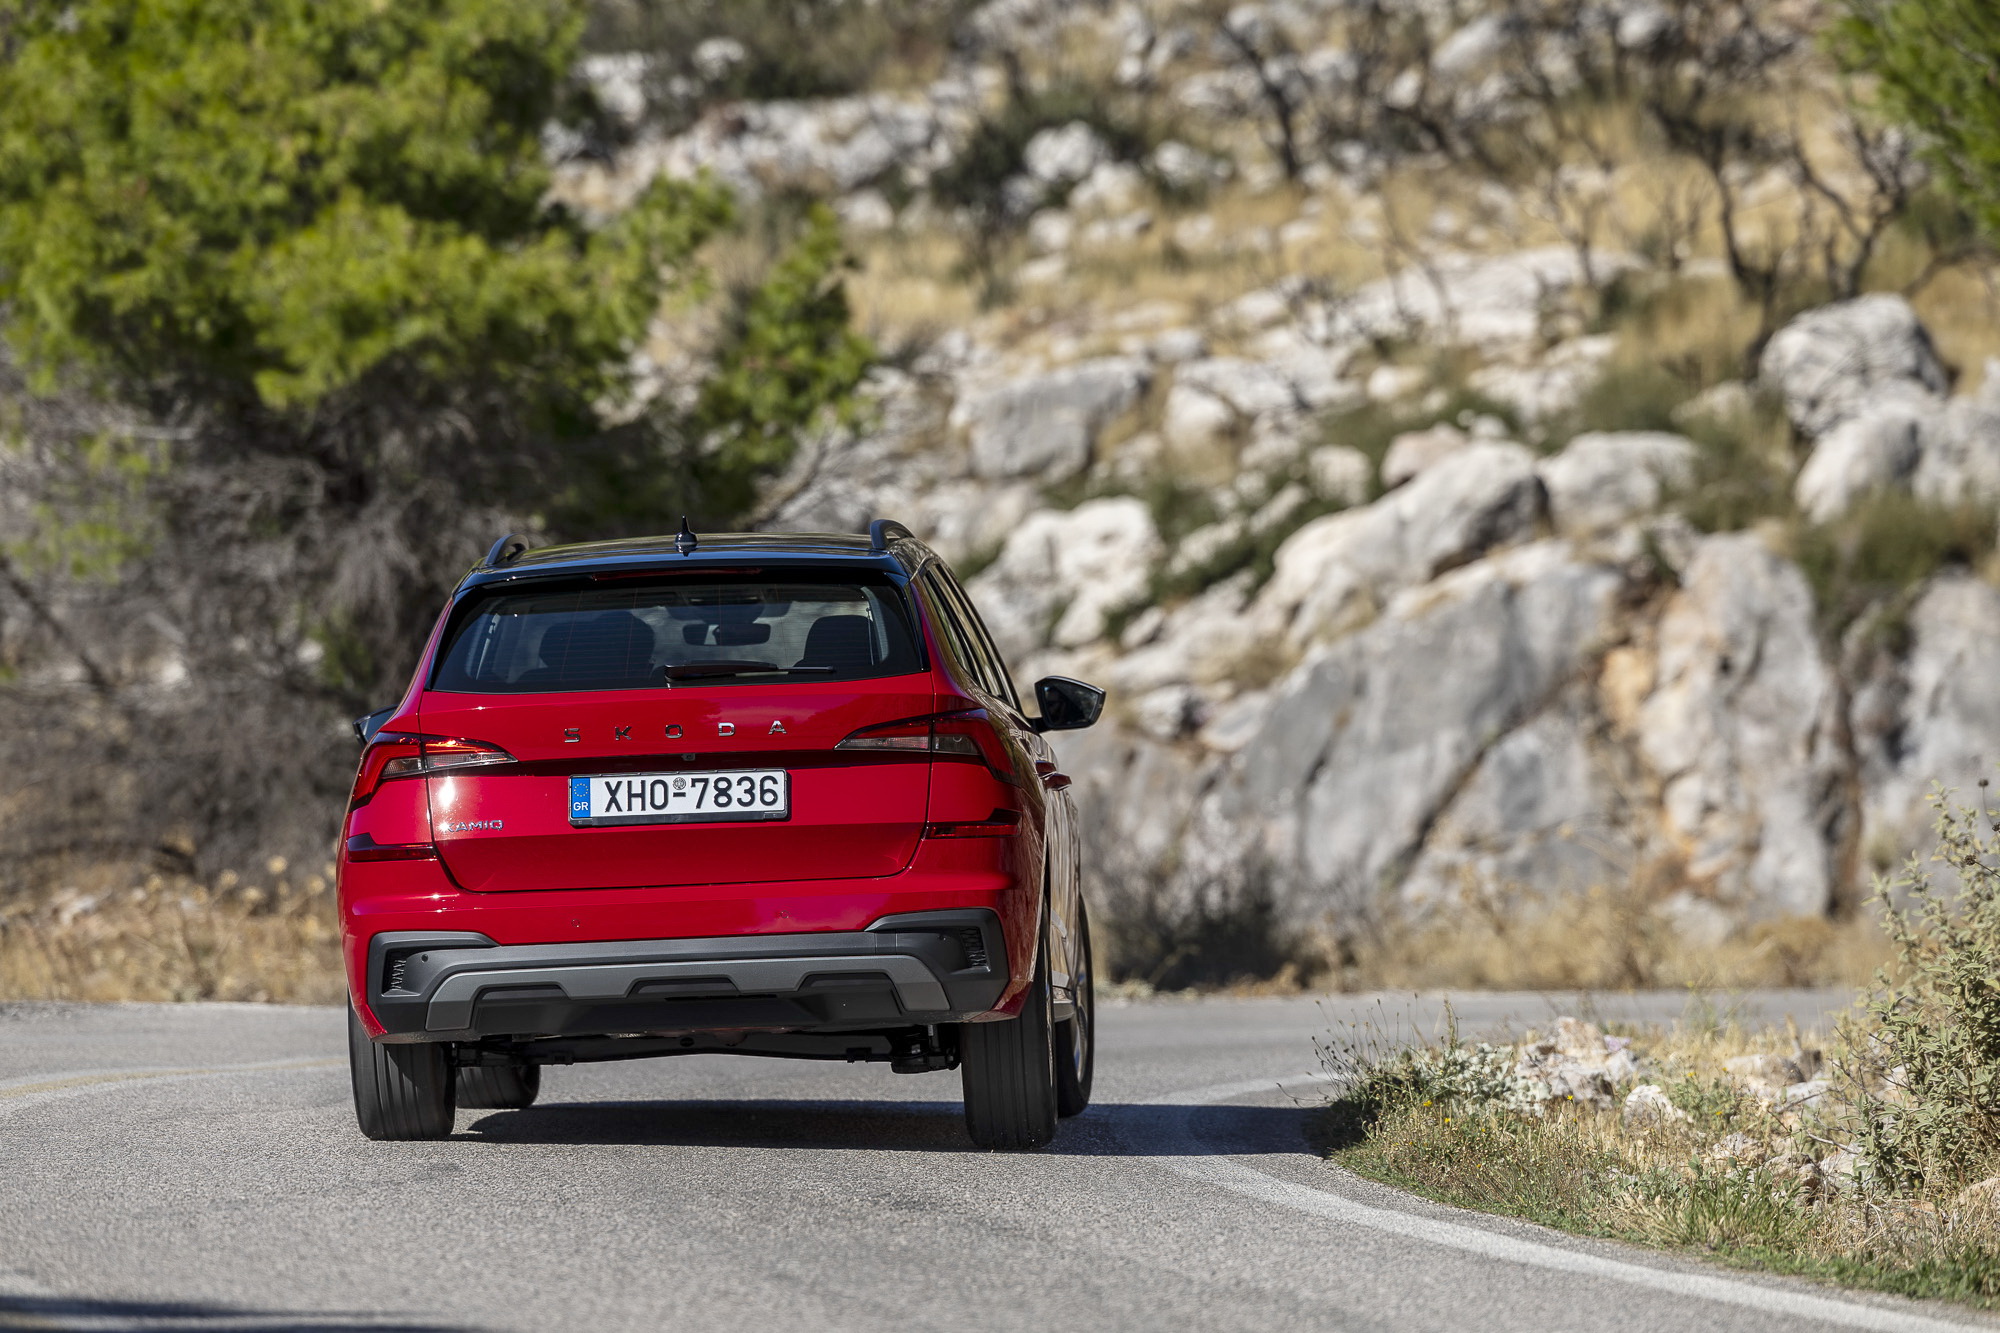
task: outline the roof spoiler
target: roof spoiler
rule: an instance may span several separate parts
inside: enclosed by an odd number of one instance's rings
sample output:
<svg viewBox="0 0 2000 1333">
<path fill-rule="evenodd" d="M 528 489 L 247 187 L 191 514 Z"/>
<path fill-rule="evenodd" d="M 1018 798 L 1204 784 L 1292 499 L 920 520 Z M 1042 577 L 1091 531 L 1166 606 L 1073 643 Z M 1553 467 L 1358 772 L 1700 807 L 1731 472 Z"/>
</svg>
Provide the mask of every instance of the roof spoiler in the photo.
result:
<svg viewBox="0 0 2000 1333">
<path fill-rule="evenodd" d="M 871 553 L 886 553 L 890 541 L 900 539 L 915 540 L 914 534 L 903 524 L 894 520 L 879 517 L 870 523 L 868 531 Z"/>
<path fill-rule="evenodd" d="M 482 567 L 497 568 L 511 563 L 531 548 L 528 539 L 520 534 L 509 533 L 496 541 L 490 549 L 482 562 Z"/>
</svg>

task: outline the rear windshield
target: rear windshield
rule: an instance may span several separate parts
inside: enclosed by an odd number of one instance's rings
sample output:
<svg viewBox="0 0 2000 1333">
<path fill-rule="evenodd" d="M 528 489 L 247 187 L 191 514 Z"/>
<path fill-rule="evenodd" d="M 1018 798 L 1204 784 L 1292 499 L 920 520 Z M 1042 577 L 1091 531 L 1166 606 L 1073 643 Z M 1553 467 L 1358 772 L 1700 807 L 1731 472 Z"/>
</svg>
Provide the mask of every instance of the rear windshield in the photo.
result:
<svg viewBox="0 0 2000 1333">
<path fill-rule="evenodd" d="M 860 679 L 913 673 L 924 669 L 904 591 L 883 574 L 765 576 L 719 572 L 711 576 L 579 581 L 482 591 L 460 608 L 432 676 L 431 689 L 465 693 L 529 693 Z"/>
</svg>

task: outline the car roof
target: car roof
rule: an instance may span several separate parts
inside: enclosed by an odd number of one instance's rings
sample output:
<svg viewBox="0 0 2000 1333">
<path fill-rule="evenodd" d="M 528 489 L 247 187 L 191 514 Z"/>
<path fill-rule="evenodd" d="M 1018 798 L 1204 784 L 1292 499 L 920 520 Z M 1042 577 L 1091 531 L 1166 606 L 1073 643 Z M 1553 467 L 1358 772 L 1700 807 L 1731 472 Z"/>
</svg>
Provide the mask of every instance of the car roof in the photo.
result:
<svg viewBox="0 0 2000 1333">
<path fill-rule="evenodd" d="M 477 565 L 460 583 L 461 590 L 472 586 L 610 570 L 684 569 L 708 566 L 720 569 L 771 564 L 878 569 L 912 575 L 934 555 L 913 537 L 896 536 L 876 548 L 868 535 L 831 533 L 696 533 L 693 549 L 682 555 L 678 536 L 655 536 L 550 546 L 526 550 L 507 562 Z"/>
</svg>

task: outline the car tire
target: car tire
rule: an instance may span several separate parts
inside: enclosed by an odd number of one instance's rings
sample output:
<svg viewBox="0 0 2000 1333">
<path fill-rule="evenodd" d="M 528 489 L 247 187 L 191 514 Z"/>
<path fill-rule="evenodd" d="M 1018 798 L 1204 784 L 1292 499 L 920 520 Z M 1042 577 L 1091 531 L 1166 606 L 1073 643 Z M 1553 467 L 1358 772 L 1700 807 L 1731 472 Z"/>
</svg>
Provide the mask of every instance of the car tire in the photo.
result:
<svg viewBox="0 0 2000 1333">
<path fill-rule="evenodd" d="M 1079 901 L 1078 910 L 1078 929 L 1082 938 L 1081 965 L 1074 979 L 1074 1016 L 1057 1024 L 1054 1037 L 1057 1083 L 1057 1109 L 1060 1117 L 1067 1118 L 1080 1114 L 1089 1106 L 1094 1075 L 1095 1026 L 1094 965 L 1087 913 Z"/>
<path fill-rule="evenodd" d="M 541 1066 L 524 1062 L 506 1065 L 461 1067 L 456 1072 L 456 1103 L 460 1109 L 523 1109 L 532 1105 L 540 1092 Z"/>
<path fill-rule="evenodd" d="M 350 1063 L 355 1109 L 362 1134 L 378 1141 L 429 1140 L 447 1138 L 453 1130 L 456 1084 L 448 1047 L 438 1043 L 382 1044 L 371 1040 L 351 1006 L 348 1027 Z"/>
<path fill-rule="evenodd" d="M 1040 1148 L 1054 1137 L 1057 1119 L 1057 1089 L 1051 989 L 1045 933 L 1021 1012 L 1012 1019 L 963 1025 L 959 1033 L 965 1122 L 974 1144 L 985 1149 L 1016 1150 Z"/>
</svg>

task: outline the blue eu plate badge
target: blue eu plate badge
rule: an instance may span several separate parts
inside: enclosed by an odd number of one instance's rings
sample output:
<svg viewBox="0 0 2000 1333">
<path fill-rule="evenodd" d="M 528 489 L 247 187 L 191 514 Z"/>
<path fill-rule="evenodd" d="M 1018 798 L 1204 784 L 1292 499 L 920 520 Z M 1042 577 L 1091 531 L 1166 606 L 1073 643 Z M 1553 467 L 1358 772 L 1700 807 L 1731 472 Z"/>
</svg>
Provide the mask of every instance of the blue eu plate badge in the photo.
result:
<svg viewBox="0 0 2000 1333">
<path fill-rule="evenodd" d="M 569 779 L 569 802 L 571 818 L 589 818 L 591 813 L 590 790 L 590 778 L 581 776 Z"/>
</svg>

